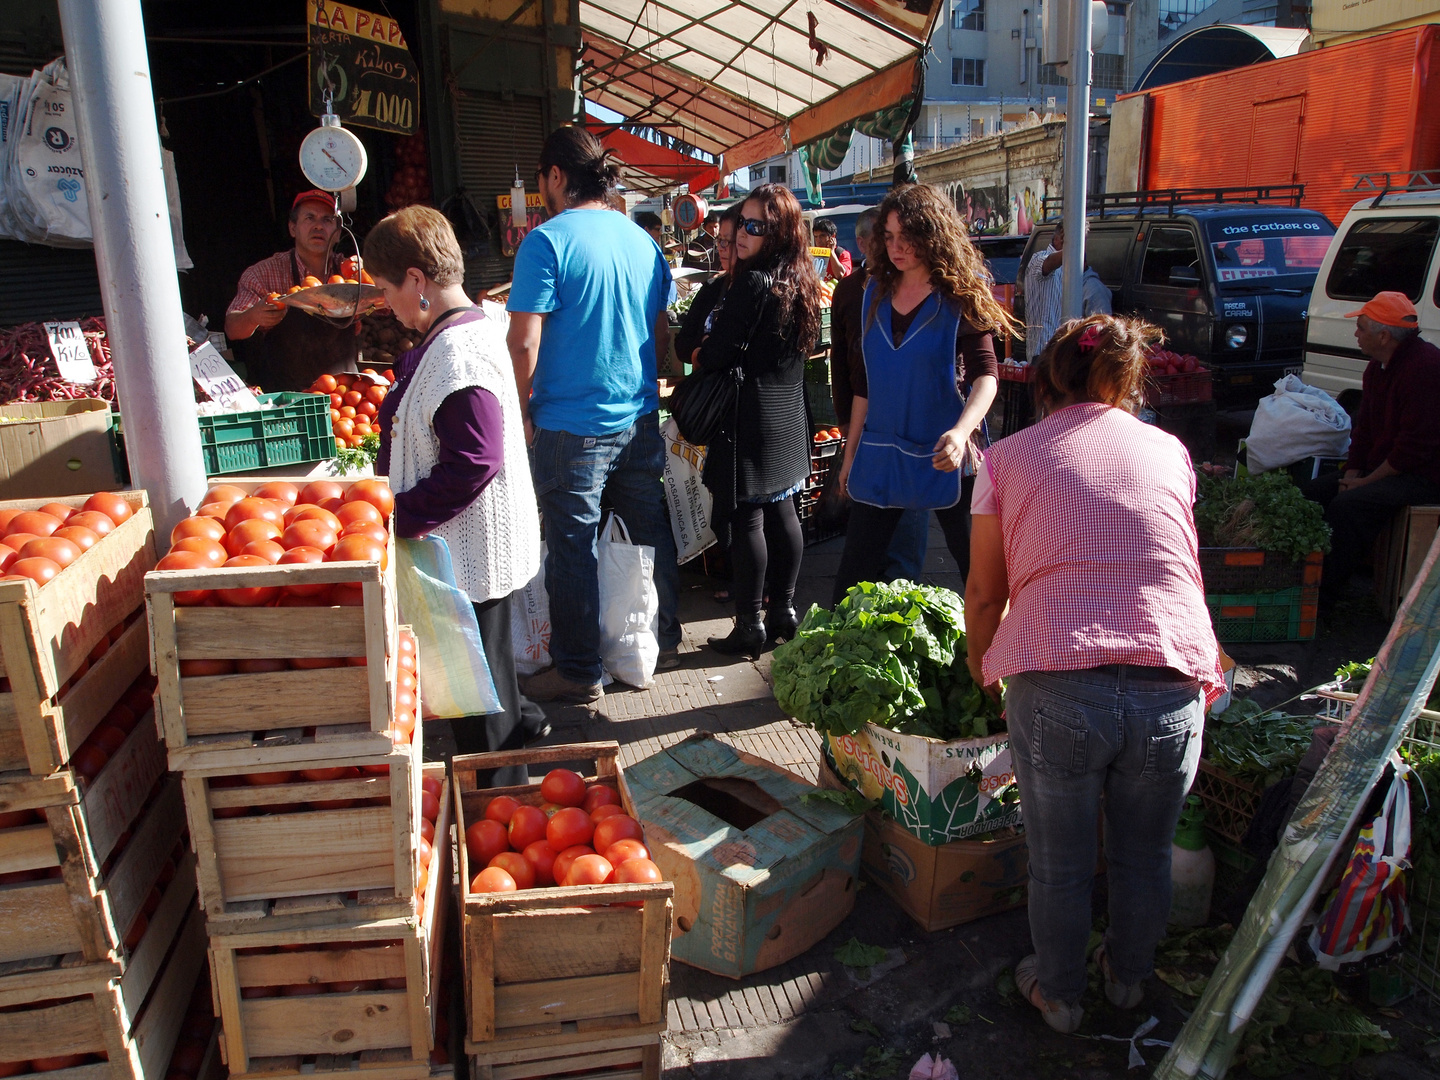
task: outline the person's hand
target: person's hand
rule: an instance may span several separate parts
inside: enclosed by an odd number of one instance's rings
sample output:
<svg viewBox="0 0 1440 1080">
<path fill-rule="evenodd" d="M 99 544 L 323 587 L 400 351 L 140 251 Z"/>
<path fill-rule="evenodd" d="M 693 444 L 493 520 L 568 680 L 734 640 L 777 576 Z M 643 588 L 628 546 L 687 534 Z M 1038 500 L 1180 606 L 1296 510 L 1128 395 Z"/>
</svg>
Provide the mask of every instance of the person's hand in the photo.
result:
<svg viewBox="0 0 1440 1080">
<path fill-rule="evenodd" d="M 968 435 L 962 433 L 957 429 L 951 429 L 944 432 L 935 445 L 932 466 L 939 471 L 948 472 L 957 470 L 963 462 L 967 451 Z"/>
<path fill-rule="evenodd" d="M 1348 470 L 1341 478 L 1338 483 L 1338 491 L 1343 492 L 1356 489 L 1370 482 L 1368 478 L 1361 475 L 1358 470 Z"/>
<path fill-rule="evenodd" d="M 251 307 L 247 313 L 254 321 L 259 328 L 268 329 L 278 325 L 288 314 L 289 308 L 285 306 L 277 306 L 267 301 L 260 301 Z"/>
<path fill-rule="evenodd" d="M 984 656 L 971 653 L 967 653 L 967 667 L 975 683 L 982 687 L 983 692 L 998 703 L 1002 700 L 998 681 L 987 686 L 984 681 L 982 662 Z"/>
<path fill-rule="evenodd" d="M 840 469 L 837 481 L 837 490 L 842 498 L 848 498 L 848 478 L 853 460 L 845 457 L 840 464 Z"/>
<path fill-rule="evenodd" d="M 535 434 L 535 428 L 532 420 L 528 416 L 523 420 L 525 440 L 527 447 L 533 445 Z"/>
</svg>

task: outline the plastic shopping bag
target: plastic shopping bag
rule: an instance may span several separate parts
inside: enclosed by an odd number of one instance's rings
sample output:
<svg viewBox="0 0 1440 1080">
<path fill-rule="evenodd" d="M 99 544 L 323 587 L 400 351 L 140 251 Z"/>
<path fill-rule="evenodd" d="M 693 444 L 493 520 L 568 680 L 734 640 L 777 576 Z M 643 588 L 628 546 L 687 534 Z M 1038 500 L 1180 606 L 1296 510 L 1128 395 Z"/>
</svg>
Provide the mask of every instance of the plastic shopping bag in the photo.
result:
<svg viewBox="0 0 1440 1080">
<path fill-rule="evenodd" d="M 612 512 L 602 524 L 597 549 L 602 664 L 613 678 L 637 688 L 651 685 L 658 658 L 659 649 L 654 627 L 658 612 L 658 597 L 654 582 L 655 553 L 653 546 L 632 544 L 624 523 Z"/>
<path fill-rule="evenodd" d="M 545 580 L 546 547 L 542 542 L 538 570 L 535 576 L 516 596 L 512 603 L 511 618 L 513 648 L 517 673 L 523 676 L 533 675 L 548 666 L 551 661 L 549 647 L 551 631 L 548 595 Z"/>
<path fill-rule="evenodd" d="M 396 539 L 397 566 L 396 581 L 402 619 L 411 625 L 418 641 L 420 682 L 426 715 L 448 718 L 490 714 L 502 711 L 482 644 L 474 609 L 469 597 L 456 586 L 448 544 L 439 536 L 430 536 L 421 539 Z"/>
<path fill-rule="evenodd" d="M 1259 401 L 1249 434 L 1246 438 L 1247 466 L 1252 474 L 1286 466 L 1308 457 L 1344 457 L 1349 448 L 1351 425 L 1350 417 L 1333 397 L 1321 389 L 1304 384 L 1298 376 L 1288 375 L 1274 383 L 1275 392 Z"/>
<path fill-rule="evenodd" d="M 1393 777 L 1380 812 L 1361 829 L 1341 880 L 1308 940 L 1320 967 L 1336 972 L 1341 965 L 1384 953 L 1397 946 L 1410 924 L 1404 873 L 1408 869 L 1411 838 L 1410 804 L 1406 775 L 1409 771 L 1396 754 L 1392 754 Z"/>
<path fill-rule="evenodd" d="M 672 416 L 660 429 L 666 448 L 664 482 L 671 525 L 680 564 L 698 556 L 715 543 L 716 538 L 710 523 L 713 496 L 701 481 L 706 451 L 685 441 L 679 431 L 678 425 Z"/>
<path fill-rule="evenodd" d="M 74 102 L 63 56 L 32 75 L 28 100 L 22 104 L 18 136 L 7 153 L 10 169 L 7 179 L 7 204 L 26 241 L 60 247 L 89 247 L 93 240 Z"/>
</svg>

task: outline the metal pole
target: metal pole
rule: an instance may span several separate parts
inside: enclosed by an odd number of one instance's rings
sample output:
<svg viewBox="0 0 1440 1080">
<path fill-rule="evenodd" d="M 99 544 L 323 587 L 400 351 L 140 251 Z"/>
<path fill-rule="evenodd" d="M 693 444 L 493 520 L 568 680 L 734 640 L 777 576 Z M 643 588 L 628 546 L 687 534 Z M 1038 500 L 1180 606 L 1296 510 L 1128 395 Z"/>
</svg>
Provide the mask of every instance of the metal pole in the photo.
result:
<svg viewBox="0 0 1440 1080">
<path fill-rule="evenodd" d="M 1062 319 L 1080 318 L 1083 312 L 1083 282 L 1085 247 L 1085 217 L 1088 174 L 1088 129 L 1091 76 L 1091 48 L 1092 12 L 1090 0 L 1071 0 L 1071 48 L 1068 69 L 1068 89 L 1064 160 L 1064 199 L 1063 203 L 1064 249 L 1062 288 Z"/>
<path fill-rule="evenodd" d="M 158 538 L 168 538 L 173 525 L 199 504 L 206 484 L 185 336 L 140 0 L 58 0 L 68 68 L 71 77 L 103 303 L 119 398 L 125 419 L 126 445 L 133 484 L 148 490 Z"/>
</svg>

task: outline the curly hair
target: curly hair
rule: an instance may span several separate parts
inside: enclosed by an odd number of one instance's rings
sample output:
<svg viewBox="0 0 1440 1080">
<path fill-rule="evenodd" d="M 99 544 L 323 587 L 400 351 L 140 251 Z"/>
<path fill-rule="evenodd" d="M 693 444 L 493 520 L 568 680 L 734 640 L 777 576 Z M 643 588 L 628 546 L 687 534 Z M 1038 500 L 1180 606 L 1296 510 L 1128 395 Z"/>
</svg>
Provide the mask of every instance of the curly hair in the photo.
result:
<svg viewBox="0 0 1440 1080">
<path fill-rule="evenodd" d="M 1020 336 L 1022 328 L 993 296 L 988 272 L 952 203 L 937 189 L 924 183 L 895 187 L 879 205 L 877 222 L 866 246 L 868 272 L 880 284 L 872 309 L 881 296 L 893 294 L 901 275 L 889 258 L 884 235 L 892 212 L 898 216 L 902 237 L 914 247 L 916 257 L 930 268 L 930 281 L 936 292 L 960 301 L 966 318 L 977 330 Z"/>
<path fill-rule="evenodd" d="M 792 325 L 799 348 L 808 353 L 819 336 L 821 316 L 821 295 L 820 282 L 809 253 L 809 237 L 800 206 L 792 192 L 782 184 L 767 183 L 751 191 L 742 204 L 757 203 L 767 227 L 761 250 L 750 259 L 737 261 L 733 273 L 737 279 L 749 271 L 765 271 L 773 276 L 772 294 L 781 303 L 781 325 Z"/>
<path fill-rule="evenodd" d="M 1033 364 L 1033 393 L 1038 413 L 1048 413 L 1067 404 L 1086 402 L 1102 403 L 1134 413 L 1139 411 L 1147 368 L 1146 351 L 1163 340 L 1162 330 L 1138 318 L 1098 314 L 1064 322 Z"/>
</svg>

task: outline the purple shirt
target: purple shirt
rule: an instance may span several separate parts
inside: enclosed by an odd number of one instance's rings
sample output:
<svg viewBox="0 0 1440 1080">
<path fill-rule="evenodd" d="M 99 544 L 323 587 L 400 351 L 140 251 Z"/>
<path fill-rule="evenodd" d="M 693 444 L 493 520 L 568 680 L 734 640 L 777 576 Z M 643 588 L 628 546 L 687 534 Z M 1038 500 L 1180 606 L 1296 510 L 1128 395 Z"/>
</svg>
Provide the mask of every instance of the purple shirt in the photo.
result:
<svg viewBox="0 0 1440 1080">
<path fill-rule="evenodd" d="M 499 470 L 503 462 L 503 424 L 500 404 L 493 394 L 479 387 L 470 387 L 449 394 L 439 406 L 431 422 L 440 445 L 437 463 L 428 475 L 406 491 L 395 491 L 396 536 L 410 538 L 423 535 L 459 514 L 474 501 Z M 376 475 L 388 475 L 390 468 L 391 436 L 398 405 L 434 337 L 395 358 L 396 379 L 376 414 L 381 434 Z M 486 317 L 477 310 L 458 317 L 445 329 Z"/>
</svg>

